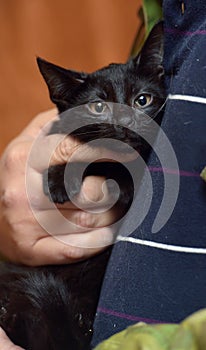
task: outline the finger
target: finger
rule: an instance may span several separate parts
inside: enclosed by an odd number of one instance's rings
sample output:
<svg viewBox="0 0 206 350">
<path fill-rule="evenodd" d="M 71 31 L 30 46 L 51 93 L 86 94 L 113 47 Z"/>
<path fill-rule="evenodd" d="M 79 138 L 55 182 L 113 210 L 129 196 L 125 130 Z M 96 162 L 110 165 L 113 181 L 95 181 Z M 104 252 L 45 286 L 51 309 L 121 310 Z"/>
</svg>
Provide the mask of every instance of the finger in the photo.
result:
<svg viewBox="0 0 206 350">
<path fill-rule="evenodd" d="M 87 144 L 82 144 L 73 138 L 62 134 L 48 135 L 46 138 L 43 132 L 38 135 L 38 136 L 32 146 L 30 155 L 29 160 L 30 166 L 41 172 L 45 169 L 52 165 L 63 164 L 70 162 L 88 162 L 88 163 L 96 161 L 113 161 L 126 162 L 131 161 L 137 158 L 140 155 L 135 151 L 131 153 L 118 153 L 106 148 L 91 147 Z"/>
<path fill-rule="evenodd" d="M 93 230 L 89 230 L 85 228 L 85 233 L 83 229 L 78 233 L 72 233 L 72 231 L 68 234 L 58 234 L 50 235 L 34 222 L 30 219 L 27 220 L 29 221 L 16 223 L 15 228 L 16 228 L 14 240 L 10 246 L 6 246 L 5 250 L 8 258 L 17 263 L 20 262 L 27 265 L 33 266 L 37 265 L 70 263 L 87 258 L 103 250 L 108 245 L 113 243 L 114 235 L 114 228 L 101 228 Z"/>
<path fill-rule="evenodd" d="M 47 216 L 47 220 L 53 228 L 57 226 L 57 231 L 60 226 L 60 222 L 62 218 L 61 214 L 71 222 L 82 227 L 100 227 L 110 225 L 115 219 L 113 211 L 108 210 L 115 204 L 117 199 L 115 194 L 109 192 L 105 183 L 105 179 L 102 177 L 89 176 L 85 178 L 80 193 L 76 197 L 76 198 L 63 204 L 57 204 L 52 202 L 42 191 L 42 175 L 34 172 L 36 171 L 31 170 L 29 175 L 27 175 L 26 185 L 27 189 L 27 197 L 30 205 L 36 217 L 40 221 Z M 70 223 L 69 229 L 73 230 Z M 68 225 L 66 229 L 68 233 Z"/>
<path fill-rule="evenodd" d="M 71 247 L 72 246 L 76 249 L 83 248 L 85 251 L 89 249 L 90 250 L 96 249 L 101 250 L 110 245 L 113 244 L 115 235 L 115 227 L 114 225 L 111 227 L 104 227 L 96 229 L 91 230 L 91 228 L 88 232 L 84 233 L 82 232 L 73 234 L 71 233 L 67 235 L 57 235 L 53 237 L 57 239 L 61 242 Z"/>
<path fill-rule="evenodd" d="M 41 173 L 50 166 L 54 164 L 63 164 L 67 162 L 71 155 L 72 151 L 75 146 L 71 141 L 70 148 L 66 149 L 64 147 L 64 143 L 65 135 L 58 134 L 45 136 L 44 132 L 41 132 L 35 140 L 31 146 L 29 155 L 28 160 L 28 165 L 37 171 Z M 62 151 L 56 156 L 56 152 L 62 147 Z M 64 154 L 62 153 L 65 152 L 66 156 L 65 155 L 60 158 L 60 154 Z M 55 162 L 50 160 L 55 158 Z"/>
<path fill-rule="evenodd" d="M 69 209 L 65 210 L 49 209 L 50 210 L 37 211 L 33 211 L 35 218 L 38 223 L 43 229 L 43 236 L 46 232 L 51 235 L 68 235 L 68 233 L 75 233 L 86 232 L 91 229 L 103 227 L 108 226 L 113 224 L 116 220 L 117 213 L 112 210 L 106 211 L 103 213 L 101 212 L 100 214 L 81 210 L 73 209 L 75 210 Z"/>
<path fill-rule="evenodd" d="M 62 237 L 62 242 L 59 238 L 48 236 L 38 240 L 32 248 L 32 252 L 24 257 L 23 263 L 27 265 L 33 266 L 53 264 L 62 264 L 73 263 L 82 260 L 86 259 L 100 252 L 105 249 L 106 244 L 97 245 L 94 247 L 87 248 L 71 244 L 64 242 L 64 237 Z M 110 235 L 105 232 L 105 237 Z M 101 235 L 101 229 L 98 234 Z M 106 238 L 104 242 L 106 243 Z"/>
<path fill-rule="evenodd" d="M 36 192 L 35 185 L 34 188 L 34 194 L 29 197 L 30 202 L 36 219 L 49 233 L 54 234 L 58 232 L 60 234 L 66 234 L 69 232 L 73 233 L 78 232 L 85 232 L 85 229 L 102 227 L 110 225 L 118 219 L 121 213 L 119 213 L 113 209 L 113 206 L 116 202 L 117 198 L 105 188 L 102 189 L 105 179 L 101 177 L 90 176 L 85 178 L 80 193 L 74 198 L 70 201 L 62 205 L 57 205 L 49 201 L 46 196 L 36 195 L 39 191 Z M 31 191 L 33 191 L 33 187 L 31 187 Z M 39 202 L 39 197 L 42 200 Z M 42 211 L 38 209 L 45 209 Z"/>
<path fill-rule="evenodd" d="M 98 145 L 94 147 L 90 146 L 91 145 L 85 143 L 83 144 L 79 142 L 75 139 L 70 136 L 63 137 L 62 134 L 62 139 L 54 151 L 51 155 L 50 160 L 50 165 L 66 163 L 67 161 L 73 162 L 77 162 L 79 161 L 84 162 L 88 162 L 88 163 L 96 161 L 112 161 L 127 162 L 135 159 L 140 155 L 136 151 L 128 153 L 124 152 L 124 153 L 112 151 L 112 149 L 101 147 L 97 147 Z"/>
<path fill-rule="evenodd" d="M 57 209 L 57 204 L 50 200 L 49 196 L 45 195 L 43 191 L 43 178 L 41 173 L 37 172 L 33 169 L 28 167 L 25 180 L 27 195 L 27 199 L 31 207 L 34 211 L 39 210 Z M 72 202 L 68 201 L 65 205 L 60 205 L 59 204 L 60 208 L 67 209 L 74 209 L 74 205 Z"/>
<path fill-rule="evenodd" d="M 20 347 L 13 344 L 7 336 L 5 332 L 4 332 L 2 328 L 0 328 L 0 349 L 3 350 L 24 350 L 24 349 Z"/>
<path fill-rule="evenodd" d="M 56 204 L 51 201 L 48 196 L 43 193 L 43 183 L 42 174 L 37 172 L 32 168 L 28 167 L 26 175 L 26 182 L 27 196 L 31 206 L 34 208 L 43 209 L 55 208 L 56 207 L 60 209 L 70 209 L 79 208 L 86 209 L 99 208 L 107 206 L 114 202 L 113 195 L 114 194 L 110 193 L 105 183 L 105 178 L 98 176 L 87 176 L 83 181 L 81 189 L 79 194 L 75 198 L 75 202 L 68 201 L 64 204 Z M 64 184 L 61 185 L 64 186 Z"/>
<path fill-rule="evenodd" d="M 103 192 L 103 186 L 105 182 L 105 178 L 104 177 L 96 176 L 87 176 L 84 180 L 77 200 L 79 200 L 81 204 L 88 204 L 88 202 L 95 203 L 102 202 L 107 196 L 107 201 L 108 199 L 108 194 L 109 196 L 108 190 L 106 193 L 106 187 Z"/>
<path fill-rule="evenodd" d="M 119 194 L 118 189 L 114 194 L 114 191 L 109 190 L 108 186 L 108 181 L 104 177 L 96 176 L 87 176 L 84 180 L 79 194 L 73 203 L 76 203 L 76 206 L 83 209 L 91 209 L 95 212 L 104 212 L 112 208 L 118 199 Z"/>
</svg>

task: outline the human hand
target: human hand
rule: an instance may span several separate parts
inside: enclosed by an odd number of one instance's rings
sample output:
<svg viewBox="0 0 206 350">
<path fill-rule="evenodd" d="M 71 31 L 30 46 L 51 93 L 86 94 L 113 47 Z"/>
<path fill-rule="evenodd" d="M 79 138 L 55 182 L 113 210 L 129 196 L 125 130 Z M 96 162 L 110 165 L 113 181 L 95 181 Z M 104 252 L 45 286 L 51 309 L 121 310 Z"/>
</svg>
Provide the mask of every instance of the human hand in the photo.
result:
<svg viewBox="0 0 206 350">
<path fill-rule="evenodd" d="M 118 214 L 112 209 L 97 213 L 88 212 L 86 208 L 91 208 L 91 204 L 101 208 L 111 200 L 109 193 L 105 191 L 103 196 L 102 190 L 103 178 L 90 176 L 85 179 L 78 197 L 76 201 L 82 209 L 77 208 L 73 203 L 68 202 L 63 205 L 57 205 L 58 210 L 42 192 L 42 172 L 47 166 L 48 160 L 55 145 L 59 144 L 52 156 L 50 164 L 64 164 L 78 147 L 74 140 L 68 137 L 59 143 L 60 135 L 43 135 L 39 139 L 34 154 L 35 154 L 28 167 L 28 157 L 33 143 L 45 123 L 56 118 L 57 114 L 56 110 L 39 114 L 29 125 L 6 149 L 0 162 L 0 251 L 2 255 L 12 261 L 29 265 L 58 264 L 71 263 L 91 256 L 113 242 L 113 232 L 110 226 L 118 218 Z M 52 235 L 42 228 L 39 222 L 52 222 L 57 224 L 59 211 L 67 220 L 67 232 L 62 233 L 57 231 Z M 104 150 L 94 150 L 85 145 L 77 155 L 75 161 L 83 159 L 89 161 L 95 157 L 104 158 Z M 29 169 L 29 184 L 26 170 L 26 164 Z M 27 189 L 24 183 L 27 175 Z M 35 212 L 31 209 L 30 204 L 35 208 Z M 107 155 L 111 159 L 113 155 Z M 30 193 L 28 198 L 28 188 Z"/>
</svg>

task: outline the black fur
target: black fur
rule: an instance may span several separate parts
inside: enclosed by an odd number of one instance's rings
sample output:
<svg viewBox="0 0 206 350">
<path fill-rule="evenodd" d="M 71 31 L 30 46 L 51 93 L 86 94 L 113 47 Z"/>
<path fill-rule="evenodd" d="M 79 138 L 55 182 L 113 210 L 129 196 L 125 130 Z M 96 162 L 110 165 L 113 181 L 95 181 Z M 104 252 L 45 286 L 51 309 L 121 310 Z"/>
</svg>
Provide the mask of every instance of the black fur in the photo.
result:
<svg viewBox="0 0 206 350">
<path fill-rule="evenodd" d="M 95 313 L 105 267 L 111 250 L 109 250 L 97 256 L 83 262 L 79 262 L 74 265 L 37 267 L 35 268 L 16 266 L 12 264 L 2 264 L 0 271 L 0 324 L 6 331 L 12 341 L 16 344 L 20 345 L 27 350 L 85 350 L 90 349 L 90 344 L 92 333 L 92 325 Z"/>
<path fill-rule="evenodd" d="M 125 64 L 114 64 L 90 74 L 76 72 L 64 69 L 38 58 L 38 64 L 41 72 L 48 86 L 51 99 L 57 106 L 60 113 L 77 106 L 83 106 L 84 113 L 74 113 L 74 120 L 68 118 L 68 113 L 61 113 L 60 120 L 54 123 L 49 134 L 59 133 L 68 134 L 72 123 L 78 126 L 78 119 L 85 117 L 85 121 L 94 125 L 84 126 L 72 132 L 71 136 L 76 138 L 83 143 L 92 140 L 102 138 L 118 139 L 127 143 L 139 152 L 146 159 L 150 147 L 136 132 L 136 122 L 135 115 L 147 114 L 160 124 L 161 116 L 159 112 L 165 100 L 164 77 L 162 65 L 163 47 L 163 31 L 161 22 L 153 29 L 140 54 Z M 0 324 L 15 343 L 29 350 L 89 350 L 92 333 L 92 326 L 106 264 L 110 254 L 110 248 L 99 255 L 80 263 L 64 266 L 51 266 L 31 268 L 2 263 L 0 270 Z M 72 164 L 70 178 L 66 180 L 66 189 L 64 185 L 64 174 L 66 164 L 47 168 L 43 177 L 43 186 L 45 194 L 59 204 L 69 200 L 79 192 L 80 184 L 75 177 L 75 173 L 82 164 Z M 106 178 L 114 178 L 120 185 L 121 193 L 117 204 L 124 214 L 131 204 L 133 198 L 134 186 L 131 176 L 122 164 L 104 162 L 91 164 L 87 169 L 84 175 L 100 175 Z M 97 116 L 88 109 L 88 103 L 97 103 L 100 101 L 107 104 L 111 102 L 131 106 L 131 113 L 121 116 L 121 127 L 114 124 L 120 117 L 113 107 L 113 113 L 108 115 L 103 113 Z M 137 97 L 145 94 L 152 97 L 151 103 L 141 108 L 134 108 Z M 145 128 L 145 135 L 151 132 L 149 124 Z M 132 126 L 133 132 L 127 129 L 128 124 Z M 102 122 L 96 124 L 97 118 Z"/>
</svg>

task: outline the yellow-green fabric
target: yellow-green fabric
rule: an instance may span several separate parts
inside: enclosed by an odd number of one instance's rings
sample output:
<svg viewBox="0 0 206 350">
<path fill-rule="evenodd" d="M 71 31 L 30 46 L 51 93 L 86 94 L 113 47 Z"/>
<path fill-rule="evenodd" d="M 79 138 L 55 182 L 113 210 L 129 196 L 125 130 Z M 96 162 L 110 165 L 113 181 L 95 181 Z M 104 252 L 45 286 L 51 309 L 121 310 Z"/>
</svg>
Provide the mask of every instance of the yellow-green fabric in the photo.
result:
<svg viewBox="0 0 206 350">
<path fill-rule="evenodd" d="M 206 168 L 205 166 L 200 175 L 205 182 L 206 180 Z"/>
<path fill-rule="evenodd" d="M 178 325 L 179 324 L 165 324 L 149 325 L 141 323 L 131 326 L 121 332 L 116 334 L 99 344 L 94 350 L 206 350 L 206 308 L 191 315 Z"/>
</svg>

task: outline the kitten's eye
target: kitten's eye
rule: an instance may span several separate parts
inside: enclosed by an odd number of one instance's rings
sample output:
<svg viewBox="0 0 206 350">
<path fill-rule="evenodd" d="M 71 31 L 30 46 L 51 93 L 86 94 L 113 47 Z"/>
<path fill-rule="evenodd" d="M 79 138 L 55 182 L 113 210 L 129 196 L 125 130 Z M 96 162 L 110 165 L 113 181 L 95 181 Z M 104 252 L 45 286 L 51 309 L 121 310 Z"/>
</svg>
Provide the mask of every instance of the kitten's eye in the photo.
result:
<svg viewBox="0 0 206 350">
<path fill-rule="evenodd" d="M 149 94 L 142 94 L 140 95 L 135 99 L 134 104 L 135 107 L 142 108 L 146 107 L 150 105 L 152 101 L 152 96 Z"/>
<path fill-rule="evenodd" d="M 105 113 L 108 108 L 109 108 L 107 104 L 104 102 L 95 102 L 93 103 L 89 103 L 88 106 L 91 112 L 95 114 L 101 114 Z"/>
</svg>

